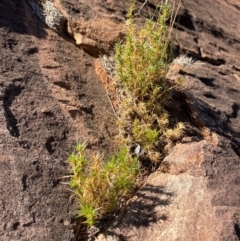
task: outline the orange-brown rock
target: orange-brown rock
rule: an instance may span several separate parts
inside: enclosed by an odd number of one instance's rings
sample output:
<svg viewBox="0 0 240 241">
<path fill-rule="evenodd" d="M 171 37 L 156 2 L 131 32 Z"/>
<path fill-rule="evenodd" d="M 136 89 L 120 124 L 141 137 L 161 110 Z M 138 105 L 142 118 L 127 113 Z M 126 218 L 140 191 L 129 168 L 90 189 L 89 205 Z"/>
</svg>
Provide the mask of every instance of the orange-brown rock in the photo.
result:
<svg viewBox="0 0 240 241">
<path fill-rule="evenodd" d="M 183 241 L 202 240 L 215 241 L 240 240 L 240 184 L 239 180 L 240 166 L 240 121 L 239 117 L 240 103 L 239 99 L 240 93 L 240 86 L 239 79 L 240 73 L 238 53 L 240 49 L 239 24 L 240 3 L 236 1 L 193 1 L 183 0 L 177 18 L 178 25 L 175 31 L 175 51 L 180 58 L 175 60 L 171 67 L 168 77 L 174 81 L 180 77 L 183 81 L 185 98 L 179 99 L 175 95 L 175 102 L 180 119 L 184 120 L 184 116 L 189 115 L 189 123 L 194 122 L 196 128 L 186 125 L 185 133 L 191 136 L 183 138 L 181 142 L 174 147 L 162 163 L 158 171 L 149 176 L 145 184 L 131 202 L 125 215 L 119 224 L 114 226 L 103 234 L 99 235 L 99 240 L 137 240 L 148 240 L 154 241 L 159 240 L 170 241 L 174 240 Z M 148 8 L 153 7 L 148 2 Z M 181 105 L 177 101 L 182 101 Z"/>
<path fill-rule="evenodd" d="M 100 150 L 109 154 L 113 148 L 113 137 L 116 129 L 112 106 L 107 95 L 108 91 L 114 91 L 110 84 L 110 79 L 95 57 L 105 53 L 110 54 L 116 41 L 123 38 L 125 31 L 124 23 L 128 6 L 127 1 L 111 0 L 78 1 L 74 0 L 2 0 L 0 4 L 0 105 L 0 188 L 1 192 L 0 205 L 0 240 L 8 241 L 45 240 L 53 241 L 84 240 L 83 236 L 74 234 L 76 222 L 73 218 L 77 208 L 71 194 L 61 182 L 69 172 L 66 162 L 67 154 L 76 140 L 89 142 L 89 152 Z M 173 105 L 168 108 L 172 113 L 172 121 L 180 120 L 186 123 L 185 136 L 170 151 L 156 172 L 150 175 L 143 186 L 131 201 L 119 222 L 113 222 L 113 226 L 98 236 L 98 240 L 191 241 L 236 241 L 240 239 L 240 123 L 239 115 L 240 105 L 240 69 L 239 54 L 240 48 L 239 25 L 240 3 L 236 0 L 182 0 L 182 4 L 177 14 L 177 23 L 174 32 L 174 51 L 176 58 L 167 77 L 174 82 L 179 77 L 183 79 L 184 90 L 174 95 Z M 154 1 L 138 0 L 136 12 L 145 4 L 140 13 L 144 18 L 155 12 Z M 35 15 L 29 3 L 35 1 Z"/>
<path fill-rule="evenodd" d="M 102 1 L 92 1 L 90 4 L 85 1 L 80 1 L 76 6 L 76 2 L 65 1 L 53 0 L 55 5 L 64 15 L 68 22 L 67 32 L 76 40 L 76 44 L 92 55 L 97 56 L 113 51 L 114 44 L 118 41 L 123 37 L 124 28 L 124 24 L 119 22 L 114 19 L 114 16 L 111 17 L 107 14 L 101 12 L 100 10 L 101 8 L 97 5 L 102 4 Z M 108 5 L 112 7 L 114 2 L 108 1 L 103 8 L 104 10 Z M 75 14 L 71 14 L 74 12 L 74 5 L 75 7 Z"/>
<path fill-rule="evenodd" d="M 73 228 L 75 224 L 74 216 L 78 210 L 72 194 L 64 184 L 67 180 L 62 177 L 69 175 L 69 168 L 66 162 L 67 157 L 76 141 L 88 141 L 91 152 L 98 151 L 108 153 L 110 149 L 113 149 L 112 140 L 115 130 L 115 119 L 112 115 L 112 109 L 105 90 L 94 69 L 95 59 L 76 46 L 73 40 L 65 35 L 59 35 L 38 19 L 25 0 L 18 1 L 0 1 L 0 8 L 0 106 L 0 187 L 1 191 L 0 206 L 0 241 L 45 240 L 52 241 L 69 240 L 74 237 Z"/>
</svg>

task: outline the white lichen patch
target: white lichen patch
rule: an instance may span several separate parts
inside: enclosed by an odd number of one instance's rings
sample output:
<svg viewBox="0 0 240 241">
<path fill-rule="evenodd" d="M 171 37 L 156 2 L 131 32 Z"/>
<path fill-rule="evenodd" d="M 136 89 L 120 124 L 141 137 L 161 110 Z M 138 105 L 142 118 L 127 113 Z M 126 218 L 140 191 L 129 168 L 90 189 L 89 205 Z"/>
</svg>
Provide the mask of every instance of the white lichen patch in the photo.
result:
<svg viewBox="0 0 240 241">
<path fill-rule="evenodd" d="M 187 55 L 184 55 L 180 56 L 175 59 L 174 59 L 173 63 L 176 63 L 184 66 L 188 66 L 188 67 L 192 65 L 193 63 L 194 65 L 195 60 L 191 57 L 185 56 Z"/>
<path fill-rule="evenodd" d="M 189 67 L 195 64 L 204 64 L 204 63 L 191 57 L 189 57 L 185 55 L 182 55 L 174 59 L 173 64 L 180 64 L 178 65 Z"/>
<path fill-rule="evenodd" d="M 33 12 L 38 16 L 40 20 L 46 24 L 52 29 L 57 32 L 63 32 L 64 29 L 66 24 L 66 20 L 62 14 L 55 8 L 52 2 L 47 0 L 44 2 L 40 3 L 34 0 L 28 0 L 28 4 L 29 3 L 31 7 Z"/>
</svg>

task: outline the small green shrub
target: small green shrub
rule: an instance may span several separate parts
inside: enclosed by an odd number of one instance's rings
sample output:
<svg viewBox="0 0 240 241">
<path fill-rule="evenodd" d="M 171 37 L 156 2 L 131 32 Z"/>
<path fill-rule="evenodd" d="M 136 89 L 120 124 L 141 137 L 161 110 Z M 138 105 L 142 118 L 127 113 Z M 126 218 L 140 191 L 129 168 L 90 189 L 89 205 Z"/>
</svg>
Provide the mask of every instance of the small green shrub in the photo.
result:
<svg viewBox="0 0 240 241">
<path fill-rule="evenodd" d="M 169 6 L 165 3 L 161 4 L 157 20 L 147 19 L 140 30 L 135 24 L 133 14 L 135 7 L 135 0 L 130 0 L 130 8 L 128 13 L 127 26 L 127 34 L 124 43 L 117 43 L 115 56 L 116 62 L 116 81 L 118 86 L 122 91 L 118 123 L 120 131 L 117 138 L 120 144 L 125 144 L 130 145 L 133 143 L 137 143 L 148 153 L 148 157 L 154 161 L 158 160 L 160 156 L 155 149 L 155 145 L 160 136 L 164 135 L 168 139 L 174 138 L 177 139 L 180 135 L 183 128 L 183 124 L 178 124 L 174 129 L 168 129 L 169 116 L 165 110 L 164 105 L 170 100 L 172 87 L 167 83 L 166 78 L 170 63 L 173 58 L 171 43 L 171 32 L 174 19 L 173 18 L 169 27 L 167 24 L 171 14 Z"/>
<path fill-rule="evenodd" d="M 129 192 L 135 184 L 139 171 L 139 164 L 137 158 L 132 158 L 128 153 L 128 149 L 124 147 L 115 155 L 104 161 L 101 155 L 93 155 L 90 160 L 85 157 L 85 151 L 86 145 L 78 142 L 73 153 L 69 155 L 68 161 L 71 166 L 71 172 L 69 185 L 76 195 L 79 203 L 79 211 L 78 216 L 85 218 L 84 222 L 90 227 L 100 218 L 106 213 L 113 211 L 118 205 L 118 200 Z"/>
<path fill-rule="evenodd" d="M 119 131 L 117 139 L 120 147 L 120 152 L 104 161 L 102 155 L 93 155 L 90 159 L 85 156 L 86 143 L 78 143 L 75 147 L 73 153 L 69 155 L 68 161 L 71 166 L 71 171 L 69 185 L 77 197 L 79 204 L 79 209 L 78 216 L 83 218 L 86 225 L 90 227 L 94 225 L 103 215 L 116 209 L 118 205 L 118 200 L 128 194 L 136 184 L 140 169 L 138 159 L 131 156 L 130 151 L 130 146 L 134 143 L 143 148 L 149 159 L 156 162 L 161 158 L 156 144 L 162 136 L 168 140 L 174 140 L 178 139 L 184 127 L 183 123 L 179 123 L 173 128 L 169 128 L 169 116 L 164 107 L 166 103 L 170 100 L 172 87 L 167 83 L 166 77 L 172 57 L 171 44 L 171 36 L 172 25 L 168 26 L 166 23 L 170 17 L 170 9 L 164 2 L 161 6 L 157 20 L 147 19 L 143 27 L 139 29 L 135 25 L 133 15 L 135 4 L 135 0 L 130 0 L 131 5 L 128 13 L 127 28 L 127 35 L 124 43 L 117 43 L 115 56 L 116 64 L 116 86 L 119 91 L 120 104 L 118 121 Z"/>
<path fill-rule="evenodd" d="M 133 17 L 133 13 L 135 6 L 135 1 L 131 0 L 131 5 L 128 13 L 127 28 L 127 33 L 124 44 L 118 43 L 116 46 L 117 75 L 120 82 L 130 91 L 131 95 L 139 100 L 150 103 L 147 105 L 152 106 L 157 101 L 163 92 L 165 87 L 165 81 L 168 68 L 173 56 L 171 52 L 170 41 L 171 28 L 167 26 L 166 22 L 170 16 L 170 9 L 167 4 L 162 4 L 157 21 L 151 19 L 147 19 L 144 26 L 140 30 L 136 28 Z"/>
</svg>

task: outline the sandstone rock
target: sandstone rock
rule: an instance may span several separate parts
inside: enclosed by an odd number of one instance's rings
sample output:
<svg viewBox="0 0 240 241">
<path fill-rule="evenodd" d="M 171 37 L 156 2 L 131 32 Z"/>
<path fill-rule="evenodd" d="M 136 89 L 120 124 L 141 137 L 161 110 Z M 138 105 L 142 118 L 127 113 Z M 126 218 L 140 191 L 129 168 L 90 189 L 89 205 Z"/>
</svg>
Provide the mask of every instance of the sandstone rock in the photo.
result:
<svg viewBox="0 0 240 241">
<path fill-rule="evenodd" d="M 71 1 L 47 0 L 28 0 L 28 2 L 31 6 L 35 14 L 39 17 L 41 21 L 45 23 L 52 29 L 59 33 L 66 32 L 75 39 L 76 44 L 87 52 L 94 56 L 102 55 L 106 53 L 110 54 L 113 50 L 115 43 L 124 37 L 124 24 L 119 22 L 117 18 L 123 19 L 122 15 L 108 15 L 104 13 L 106 10 L 106 6 L 102 5 L 101 1 L 91 2 L 91 3 Z M 114 9 L 117 4 L 116 1 L 108 1 L 106 4 L 110 6 Z M 120 6 L 125 6 L 125 4 L 120 4 Z M 97 5 L 100 4 L 100 7 Z"/>
<path fill-rule="evenodd" d="M 215 1 L 214 3 L 206 1 L 193 1 L 183 0 L 182 5 L 178 13 L 178 26 L 175 30 L 175 50 L 181 57 L 172 64 L 168 77 L 174 81 L 178 78 L 182 78 L 185 89 L 185 106 L 182 111 L 187 113 L 198 129 L 192 137 L 182 139 L 184 144 L 178 144 L 164 160 L 158 171 L 150 176 L 143 187 L 131 203 L 128 210 L 119 225 L 115 226 L 100 236 L 102 240 L 162 240 L 166 241 L 176 240 L 180 241 L 203 240 L 240 240 L 240 225 L 239 221 L 240 205 L 240 186 L 238 181 L 240 164 L 240 131 L 239 110 L 240 106 L 239 97 L 240 93 L 239 74 L 239 59 L 237 55 L 240 48 L 240 41 L 238 32 L 240 6 L 238 1 Z M 206 140 L 199 141 L 199 137 Z"/>
<path fill-rule="evenodd" d="M 218 174 L 229 184 L 224 184 L 218 180 L 215 184 L 215 190 L 209 182 L 213 177 L 213 171 L 204 167 L 211 165 L 217 167 L 217 162 L 222 156 L 222 149 L 206 141 L 202 141 L 197 143 L 184 144 L 180 144 L 175 147 L 170 155 L 165 158 L 159 170 L 153 174 L 149 176 L 145 184 L 133 199 L 122 221 L 114 228 L 108 230 L 105 234 L 101 234 L 97 240 L 101 241 L 134 240 L 201 240 L 238 240 L 239 204 L 238 197 L 233 197 L 230 193 L 228 196 L 226 188 L 224 191 L 225 185 L 230 185 L 229 181 L 237 177 L 234 172 L 226 176 L 220 174 L 222 171 L 220 167 Z M 220 204 L 222 200 L 226 204 L 218 205 L 214 204 L 215 197 Z M 238 185 L 231 183 L 232 188 L 237 191 L 239 187 Z M 218 194 L 226 196 L 221 198 Z M 221 189 L 216 188 L 219 184 Z M 231 203 L 235 198 L 235 202 Z"/>
<path fill-rule="evenodd" d="M 68 25 L 67 30 L 70 35 L 76 40 L 76 44 L 92 55 L 97 56 L 112 52 L 115 43 L 121 39 L 124 35 L 124 24 L 119 22 L 118 18 L 122 19 L 123 17 L 119 14 L 117 15 L 108 13 L 107 8 L 109 8 L 109 10 L 114 12 L 117 7 L 125 6 L 125 3 L 119 3 L 116 1 L 109 1 L 105 2 L 97 0 L 88 2 L 84 1 L 78 1 L 71 0 L 65 1 L 53 0 L 54 4 L 65 17 L 68 21 Z M 124 9 L 120 9 L 120 11 L 124 11 Z"/>
<path fill-rule="evenodd" d="M 97 20 L 73 19 L 70 20 L 68 30 L 70 34 L 75 38 L 76 44 L 83 48 L 86 51 L 92 55 L 97 56 L 101 54 L 102 55 L 106 53 L 111 53 L 113 50 L 114 44 L 118 41 L 123 37 L 123 24 L 117 24 L 109 19 L 99 18 L 95 19 Z"/>
<path fill-rule="evenodd" d="M 1 198 L 0 203 L 0 239 L 5 241 L 41 240 L 73 240 L 78 237 L 70 228 L 77 224 L 71 220 L 76 210 L 76 205 L 66 187 L 61 184 L 62 177 L 68 174 L 68 168 L 65 161 L 75 139 L 90 141 L 91 151 L 100 150 L 107 152 L 111 150 L 112 136 L 115 130 L 115 118 L 106 91 L 114 92 L 110 85 L 110 78 L 101 68 L 99 62 L 74 45 L 79 45 L 94 57 L 104 53 L 110 54 L 116 41 L 121 39 L 125 34 L 124 25 L 125 15 L 128 7 L 126 1 L 110 0 L 77 1 L 73 0 L 36 1 L 35 8 L 41 20 L 58 33 L 53 32 L 34 15 L 26 1 L 5 1 L 0 2 L 0 31 L 1 35 L 0 86 L 0 164 L 1 168 L 0 179 Z M 172 64 L 168 77 L 173 82 L 179 77 L 184 79 L 184 89 L 181 99 L 176 95 L 175 115 L 187 122 L 186 136 L 170 152 L 158 170 L 149 177 L 144 185 L 132 200 L 121 220 L 98 237 L 99 240 L 134 240 L 223 241 L 240 239 L 240 131 L 239 110 L 240 80 L 240 66 L 238 53 L 240 49 L 239 28 L 239 2 L 235 0 L 210 1 L 204 0 L 182 0 L 182 5 L 178 13 L 174 44 L 174 51 L 179 58 Z M 154 1 L 149 0 L 141 11 L 141 15 L 147 17 L 155 11 Z M 56 17 L 46 21 L 46 13 Z M 137 4 L 138 10 L 145 1 L 139 0 Z M 65 35 L 64 31 L 68 32 L 72 39 Z M 105 84 L 104 88 L 98 78 Z"/>
<path fill-rule="evenodd" d="M 74 238 L 73 226 L 77 224 L 73 218 L 76 213 L 77 205 L 73 198 L 72 194 L 62 182 L 68 181 L 62 177 L 69 175 L 69 170 L 66 161 L 69 152 L 76 141 L 88 141 L 92 151 L 99 151 L 108 153 L 112 146 L 112 135 L 115 129 L 115 118 L 110 114 L 112 110 L 105 91 L 94 70 L 95 60 L 81 49 L 75 46 L 72 40 L 66 36 L 61 37 L 38 19 L 26 1 L 0 1 L 0 8 L 0 106 L 0 187 L 1 191 L 0 204 L 0 241 L 24 241 L 28 240 L 51 241 L 68 241 Z"/>
<path fill-rule="evenodd" d="M 217 240 L 220 235 L 219 222 L 215 216 L 213 208 L 210 201 L 211 194 L 207 191 L 205 175 L 200 168 L 201 162 L 207 161 L 211 161 L 211 154 L 214 148 L 209 146 L 209 143 L 203 141 L 199 143 L 186 144 L 179 146 L 164 160 L 165 166 L 168 164 L 172 166 L 176 164 L 177 168 L 183 162 L 187 163 L 190 162 L 192 166 L 187 171 L 179 173 L 173 173 L 170 169 L 169 172 L 163 173 L 160 170 L 152 174 L 131 203 L 127 212 L 120 226 L 120 231 L 116 234 L 116 238 L 121 236 L 126 240 L 203 240 Z M 194 151 L 195 157 L 193 157 L 191 151 Z M 206 153 L 206 147 L 210 153 Z M 211 230 L 207 229 L 211 224 Z M 198 173 L 195 172 L 200 169 Z"/>
</svg>

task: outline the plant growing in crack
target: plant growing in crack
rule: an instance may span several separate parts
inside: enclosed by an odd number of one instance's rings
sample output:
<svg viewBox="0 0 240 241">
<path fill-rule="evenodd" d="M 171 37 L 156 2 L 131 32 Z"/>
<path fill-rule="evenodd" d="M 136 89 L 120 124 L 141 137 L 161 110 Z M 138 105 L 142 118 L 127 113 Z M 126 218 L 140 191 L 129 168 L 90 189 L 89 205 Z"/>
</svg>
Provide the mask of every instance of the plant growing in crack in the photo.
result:
<svg viewBox="0 0 240 241">
<path fill-rule="evenodd" d="M 71 167 L 70 181 L 69 184 L 71 188 L 74 192 L 78 200 L 79 208 L 78 216 L 84 219 L 83 223 L 90 227 L 100 218 L 106 213 L 115 210 L 118 205 L 118 200 L 130 192 L 135 183 L 139 173 L 139 163 L 137 159 L 130 156 L 126 147 L 121 148 L 117 154 L 110 156 L 107 160 L 103 160 L 102 156 L 98 154 L 92 155 L 90 159 L 86 158 L 85 154 L 86 144 L 84 143 L 78 143 L 75 147 L 74 151 L 69 155 L 68 161 Z"/>
<path fill-rule="evenodd" d="M 159 13 L 156 21 L 153 19 L 147 19 L 144 25 L 140 29 L 136 27 L 134 20 L 135 0 L 130 0 L 130 8 L 128 12 L 127 27 L 127 34 L 124 43 L 117 43 L 115 49 L 116 73 L 115 84 L 120 93 L 119 98 L 119 106 L 117 123 L 119 128 L 118 140 L 119 152 L 105 160 L 102 155 L 98 154 L 92 155 L 90 159 L 85 156 L 86 143 L 78 143 L 75 147 L 73 153 L 69 155 L 68 161 L 71 166 L 70 182 L 69 183 L 79 202 L 79 210 L 78 215 L 88 227 L 92 226 L 104 215 L 116 209 L 119 205 L 119 200 L 125 197 L 133 188 L 137 186 L 140 169 L 139 157 L 144 153 L 147 158 L 154 162 L 160 161 L 160 155 L 157 145 L 160 138 L 169 141 L 178 139 L 181 134 L 184 127 L 183 123 L 177 123 L 174 128 L 169 128 L 169 121 L 170 117 L 165 108 L 171 98 L 171 91 L 174 87 L 169 84 L 166 80 L 166 76 L 171 62 L 173 58 L 171 47 L 171 37 L 172 27 L 175 19 L 171 17 L 171 12 L 169 7 L 166 3 L 162 3 L 159 7 Z M 133 143 L 137 144 L 137 148 L 141 147 L 145 151 L 135 150 L 136 157 L 133 157 L 130 150 Z M 171 23 L 169 27 L 167 24 L 169 18 Z"/>
<path fill-rule="evenodd" d="M 164 107 L 171 100 L 171 90 L 175 86 L 170 86 L 166 79 L 170 64 L 173 59 L 171 44 L 171 35 L 173 24 L 175 19 L 171 16 L 171 12 L 169 7 L 166 3 L 162 3 L 159 7 L 159 13 L 156 21 L 148 18 L 142 28 L 136 27 L 133 14 L 135 7 L 135 0 L 130 0 L 130 8 L 128 13 L 127 28 L 127 34 L 124 43 L 117 43 L 115 56 L 116 62 L 116 77 L 117 88 L 121 89 L 123 94 L 121 99 L 118 124 L 120 131 L 119 130 L 118 140 L 120 144 L 124 144 L 129 146 L 133 143 L 136 143 L 144 149 L 148 158 L 155 162 L 160 160 L 160 154 L 156 149 L 155 145 L 160 137 L 164 136 L 166 140 L 177 139 L 181 134 L 184 127 L 183 123 L 179 123 L 173 128 L 169 128 L 169 121 L 170 117 Z M 167 24 L 169 18 L 171 23 L 169 27 Z"/>
</svg>

